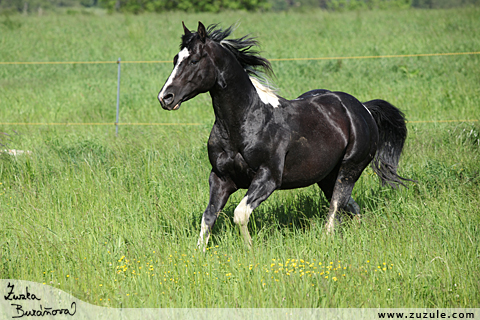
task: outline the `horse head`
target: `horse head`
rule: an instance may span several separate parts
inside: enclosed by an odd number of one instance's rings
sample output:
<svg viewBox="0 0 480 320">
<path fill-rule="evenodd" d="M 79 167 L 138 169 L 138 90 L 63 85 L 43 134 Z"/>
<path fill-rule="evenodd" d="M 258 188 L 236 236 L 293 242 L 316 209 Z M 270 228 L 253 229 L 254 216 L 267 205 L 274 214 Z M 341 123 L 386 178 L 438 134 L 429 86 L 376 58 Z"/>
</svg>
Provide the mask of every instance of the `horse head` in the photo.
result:
<svg viewBox="0 0 480 320">
<path fill-rule="evenodd" d="M 184 33 L 182 37 L 181 51 L 174 57 L 174 68 L 166 82 L 159 93 L 158 98 L 163 109 L 170 110 L 176 110 L 180 108 L 181 103 L 190 99 L 201 93 L 207 92 L 213 87 L 217 80 L 214 63 L 210 56 L 211 49 L 209 45 L 210 40 L 207 37 L 207 32 L 205 26 L 199 21 L 197 32 L 191 32 L 183 23 Z"/>
</svg>

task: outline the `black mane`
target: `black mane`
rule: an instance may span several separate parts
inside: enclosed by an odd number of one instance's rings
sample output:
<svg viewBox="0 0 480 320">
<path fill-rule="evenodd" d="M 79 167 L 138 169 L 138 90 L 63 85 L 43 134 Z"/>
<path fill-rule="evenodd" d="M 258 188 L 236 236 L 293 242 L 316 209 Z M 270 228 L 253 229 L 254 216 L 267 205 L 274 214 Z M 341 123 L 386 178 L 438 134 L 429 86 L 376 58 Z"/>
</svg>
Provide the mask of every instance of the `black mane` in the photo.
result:
<svg viewBox="0 0 480 320">
<path fill-rule="evenodd" d="M 231 26 L 226 29 L 221 29 L 217 24 L 213 24 L 207 27 L 207 38 L 218 43 L 232 53 L 249 75 L 262 79 L 261 73 L 263 73 L 270 76 L 274 74 L 273 70 L 269 61 L 266 59 L 260 56 L 260 52 L 253 47 L 258 47 L 258 41 L 254 38 L 247 35 L 237 39 L 225 39 L 230 36 L 234 29 L 234 26 Z M 181 49 L 185 48 L 194 39 L 198 38 L 197 32 L 182 36 Z"/>
</svg>

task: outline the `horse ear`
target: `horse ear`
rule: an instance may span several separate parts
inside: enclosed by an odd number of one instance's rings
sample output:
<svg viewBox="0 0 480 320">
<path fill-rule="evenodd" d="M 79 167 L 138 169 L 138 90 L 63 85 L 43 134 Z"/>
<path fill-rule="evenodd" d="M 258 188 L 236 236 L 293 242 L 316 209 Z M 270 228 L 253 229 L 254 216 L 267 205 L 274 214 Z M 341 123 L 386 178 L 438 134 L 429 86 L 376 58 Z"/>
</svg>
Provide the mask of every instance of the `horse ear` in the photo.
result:
<svg viewBox="0 0 480 320">
<path fill-rule="evenodd" d="M 183 27 L 184 31 L 184 34 L 187 35 L 191 34 L 191 32 L 185 25 L 183 21 L 182 22 Z"/>
<path fill-rule="evenodd" d="M 204 25 L 199 21 L 198 28 L 198 30 L 197 31 L 200 37 L 200 39 L 204 44 L 207 36 L 207 34 L 206 29 Z"/>
</svg>

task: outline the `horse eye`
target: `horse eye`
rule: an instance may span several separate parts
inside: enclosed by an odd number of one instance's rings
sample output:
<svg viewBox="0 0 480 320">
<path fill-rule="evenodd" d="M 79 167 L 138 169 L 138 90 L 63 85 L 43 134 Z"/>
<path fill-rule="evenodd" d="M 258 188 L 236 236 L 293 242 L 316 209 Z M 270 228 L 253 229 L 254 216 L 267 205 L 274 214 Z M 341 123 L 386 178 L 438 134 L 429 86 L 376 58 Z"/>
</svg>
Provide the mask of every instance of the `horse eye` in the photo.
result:
<svg viewBox="0 0 480 320">
<path fill-rule="evenodd" d="M 196 65 L 198 62 L 198 60 L 192 60 L 189 62 L 193 65 Z"/>
</svg>

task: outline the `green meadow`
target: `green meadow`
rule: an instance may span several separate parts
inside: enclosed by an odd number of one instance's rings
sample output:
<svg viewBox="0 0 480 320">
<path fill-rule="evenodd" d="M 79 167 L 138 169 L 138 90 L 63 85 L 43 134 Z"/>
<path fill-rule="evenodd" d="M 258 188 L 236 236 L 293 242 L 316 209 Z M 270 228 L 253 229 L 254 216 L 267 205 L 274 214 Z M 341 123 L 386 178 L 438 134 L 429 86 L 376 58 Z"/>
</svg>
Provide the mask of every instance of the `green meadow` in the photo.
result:
<svg viewBox="0 0 480 320">
<path fill-rule="evenodd" d="M 252 34 L 259 39 L 263 56 L 270 59 L 336 57 L 330 60 L 304 60 L 272 61 L 278 93 L 291 100 L 307 90 L 318 88 L 349 92 L 362 101 L 380 98 L 393 103 L 407 115 L 409 132 L 398 173 L 416 181 L 396 190 L 381 186 L 369 167 L 357 183 L 352 195 L 364 213 L 360 224 L 346 218 L 334 236 L 327 236 L 323 229 L 329 205 L 318 187 L 276 192 L 253 213 L 249 226 L 253 241 L 252 250 L 246 249 L 233 221 L 233 211 L 246 191 L 234 194 L 217 220 L 206 254 L 196 248 L 202 214 L 208 202 L 208 178 L 210 167 L 205 146 L 214 120 L 209 94 L 200 95 L 172 113 L 161 109 L 156 96 L 172 70 L 172 63 L 122 63 L 120 123 L 149 123 L 153 125 L 120 125 L 118 137 L 114 128 L 117 82 L 117 64 L 0 64 L 0 149 L 24 150 L 32 153 L 14 156 L 0 152 L 0 278 L 29 280 L 60 288 L 89 303 L 111 307 L 256 307 L 260 308 L 287 307 L 479 307 L 480 301 L 480 54 L 369 59 L 340 59 L 344 57 L 441 53 L 479 52 L 480 7 L 442 10 L 400 10 L 341 12 L 322 11 L 267 13 L 227 12 L 219 14 L 182 14 L 108 15 L 98 10 L 26 16 L 0 16 L 0 62 L 46 62 L 123 61 L 171 61 L 178 51 L 183 20 L 190 29 L 195 29 L 199 20 L 205 24 L 218 23 L 225 27 L 238 22 L 234 37 Z M 37 125 L 38 123 L 69 123 L 93 124 L 89 125 Z"/>
</svg>

